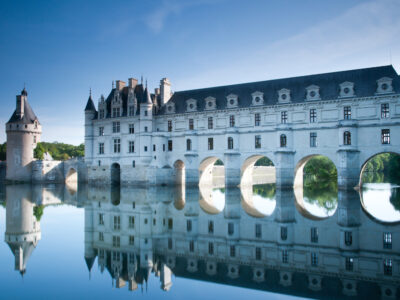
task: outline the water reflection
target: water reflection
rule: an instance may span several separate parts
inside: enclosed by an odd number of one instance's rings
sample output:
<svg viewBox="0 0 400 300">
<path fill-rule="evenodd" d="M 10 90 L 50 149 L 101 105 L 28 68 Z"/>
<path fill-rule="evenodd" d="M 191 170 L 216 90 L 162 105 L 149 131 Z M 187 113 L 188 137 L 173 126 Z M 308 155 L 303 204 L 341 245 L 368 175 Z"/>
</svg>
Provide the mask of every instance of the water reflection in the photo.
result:
<svg viewBox="0 0 400 300">
<path fill-rule="evenodd" d="M 253 186 L 251 190 L 234 188 L 186 188 L 182 186 L 175 188 L 164 187 L 105 189 L 81 186 L 72 194 L 66 186 L 7 186 L 5 193 L 6 213 L 5 243 L 9 244 L 15 258 L 15 265 L 19 271 L 25 272 L 29 256 L 34 251 L 46 251 L 36 247 L 41 237 L 39 220 L 41 215 L 48 216 L 50 206 L 62 211 L 67 203 L 84 209 L 84 241 L 77 239 L 77 243 L 84 243 L 84 256 L 88 270 L 92 274 L 99 274 L 91 280 L 108 277 L 115 287 L 132 291 L 145 289 L 149 282 L 157 278 L 163 291 L 178 288 L 179 277 L 284 294 L 316 298 L 332 298 L 352 296 L 356 299 L 377 298 L 388 294 L 396 296 L 400 273 L 397 263 L 400 259 L 399 226 L 376 222 L 365 214 L 361 208 L 359 194 L 355 191 L 340 191 L 335 198 L 338 214 L 317 222 L 302 215 L 296 208 L 295 192 L 291 189 L 278 189 L 273 185 Z M 315 204 L 325 210 L 332 196 L 317 196 Z M 195 297 L 207 297 L 209 289 L 199 290 Z M 55 232 L 68 224 L 53 222 Z M 44 260 L 41 265 L 45 279 L 47 265 Z M 59 243 L 62 237 L 55 237 L 51 243 Z M 64 253 L 60 253 L 61 257 L 69 255 L 67 246 Z M 250 208 L 257 218 L 244 209 Z M 188 285 L 195 285 L 192 281 L 186 281 Z M 394 202 L 398 199 L 395 191 Z M 98 281 L 99 288 L 104 286 Z"/>
</svg>

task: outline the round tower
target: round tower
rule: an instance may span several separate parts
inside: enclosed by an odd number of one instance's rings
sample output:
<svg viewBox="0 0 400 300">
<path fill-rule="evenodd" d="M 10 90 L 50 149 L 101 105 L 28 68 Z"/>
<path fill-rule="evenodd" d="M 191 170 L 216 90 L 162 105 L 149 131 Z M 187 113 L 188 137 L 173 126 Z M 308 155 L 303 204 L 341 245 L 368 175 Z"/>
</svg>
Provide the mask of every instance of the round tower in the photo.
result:
<svg viewBox="0 0 400 300">
<path fill-rule="evenodd" d="M 93 148 L 94 137 L 93 120 L 96 116 L 96 109 L 90 92 L 90 94 L 84 111 L 85 113 L 85 162 L 89 165 L 91 165 L 93 159 L 93 155 L 94 147 Z"/>
<path fill-rule="evenodd" d="M 30 106 L 27 99 L 28 94 L 24 87 L 21 94 L 16 96 L 16 108 L 10 119 L 6 124 L 7 142 L 7 164 L 6 179 L 10 181 L 15 181 L 30 182 L 32 177 L 32 161 L 34 160 L 33 151 L 40 140 L 42 131 L 41 126 L 36 116 Z"/>
</svg>

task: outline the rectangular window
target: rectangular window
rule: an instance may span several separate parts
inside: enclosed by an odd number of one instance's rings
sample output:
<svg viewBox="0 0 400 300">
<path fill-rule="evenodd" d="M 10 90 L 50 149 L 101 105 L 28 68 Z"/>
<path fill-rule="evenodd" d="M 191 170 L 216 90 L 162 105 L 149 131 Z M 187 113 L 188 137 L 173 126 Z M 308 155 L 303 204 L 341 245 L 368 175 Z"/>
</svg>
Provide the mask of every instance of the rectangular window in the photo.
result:
<svg viewBox="0 0 400 300">
<path fill-rule="evenodd" d="M 213 138 L 208 138 L 208 150 L 213 150 Z"/>
<path fill-rule="evenodd" d="M 148 127 L 146 125 L 144 128 L 145 133 L 146 132 L 148 132 Z"/>
<path fill-rule="evenodd" d="M 234 231 L 234 223 L 230 222 L 228 224 L 228 235 L 233 235 Z"/>
<path fill-rule="evenodd" d="M 386 249 L 392 249 L 392 233 L 385 232 L 387 233 L 383 233 L 383 248 Z"/>
<path fill-rule="evenodd" d="M 148 111 L 144 111 L 144 116 L 148 116 Z"/>
<path fill-rule="evenodd" d="M 120 122 L 113 122 L 113 133 L 119 133 L 120 131 Z"/>
<path fill-rule="evenodd" d="M 120 230 L 120 216 L 114 216 L 114 220 L 113 224 L 114 230 Z"/>
<path fill-rule="evenodd" d="M 168 151 L 172 151 L 173 149 L 173 147 L 172 140 L 168 140 Z"/>
<path fill-rule="evenodd" d="M 194 241 L 190 241 L 189 244 L 189 250 L 190 252 L 194 252 Z"/>
<path fill-rule="evenodd" d="M 129 245 L 134 245 L 134 236 L 130 235 L 129 238 Z"/>
<path fill-rule="evenodd" d="M 261 238 L 262 234 L 261 224 L 255 224 L 255 237 L 257 238 Z"/>
<path fill-rule="evenodd" d="M 229 120 L 229 125 L 230 127 L 234 127 L 235 125 L 235 116 L 234 115 L 230 115 Z"/>
<path fill-rule="evenodd" d="M 354 261 L 354 259 L 350 257 L 346 257 L 345 266 L 346 270 L 349 271 L 353 271 Z"/>
<path fill-rule="evenodd" d="M 189 130 L 193 130 L 194 128 L 194 120 L 193 119 L 189 119 Z"/>
<path fill-rule="evenodd" d="M 315 123 L 317 120 L 317 114 L 316 109 L 310 109 L 310 123 Z"/>
<path fill-rule="evenodd" d="M 104 241 L 104 236 L 103 232 L 99 232 L 99 241 Z"/>
<path fill-rule="evenodd" d="M 166 148 L 164 143 L 163 146 L 163 152 L 165 152 Z"/>
<path fill-rule="evenodd" d="M 115 251 L 112 251 L 112 261 L 116 261 L 119 262 L 121 260 L 120 253 Z"/>
<path fill-rule="evenodd" d="M 128 111 L 128 115 L 130 116 L 134 116 L 134 106 L 129 106 Z"/>
<path fill-rule="evenodd" d="M 134 128 L 134 124 L 132 123 L 130 124 L 129 125 L 129 134 L 134 134 L 135 132 Z"/>
<path fill-rule="evenodd" d="M 116 118 L 114 117 L 119 117 L 120 115 L 120 109 L 118 106 L 117 108 L 113 108 L 112 111 L 112 117 Z"/>
<path fill-rule="evenodd" d="M 257 149 L 261 148 L 261 137 L 260 135 L 256 135 L 255 138 L 255 148 Z"/>
<path fill-rule="evenodd" d="M 192 220 L 187 220 L 187 232 L 191 232 L 192 230 Z"/>
<path fill-rule="evenodd" d="M 135 168 L 136 166 L 135 160 L 133 160 L 132 163 L 132 167 Z"/>
<path fill-rule="evenodd" d="M 173 229 L 173 220 L 174 219 L 170 218 L 168 220 L 168 229 L 171 230 Z"/>
<path fill-rule="evenodd" d="M 153 144 L 153 149 L 154 153 L 156 150 L 156 146 L 157 145 Z"/>
<path fill-rule="evenodd" d="M 231 245 L 230 248 L 230 255 L 231 257 L 235 257 L 236 255 L 236 247 L 233 245 Z"/>
<path fill-rule="evenodd" d="M 256 247 L 255 250 L 255 259 L 257 260 L 261 260 L 262 258 L 261 248 L 260 247 Z"/>
<path fill-rule="evenodd" d="M 213 129 L 213 118 L 212 117 L 208 117 L 208 129 Z"/>
<path fill-rule="evenodd" d="M 385 259 L 384 262 L 384 275 L 386 275 L 391 276 L 392 274 L 392 260 L 390 259 Z"/>
<path fill-rule="evenodd" d="M 255 113 L 254 119 L 255 123 L 254 125 L 256 126 L 260 126 L 260 118 L 261 120 L 260 115 L 259 113 Z"/>
<path fill-rule="evenodd" d="M 99 127 L 99 136 L 104 136 L 104 127 Z"/>
<path fill-rule="evenodd" d="M 104 215 L 105 214 L 101 213 L 97 216 L 99 216 L 99 225 L 104 225 Z"/>
<path fill-rule="evenodd" d="M 172 238 L 168 238 L 168 249 L 170 249 L 170 251 L 173 247 L 172 242 Z"/>
<path fill-rule="evenodd" d="M 133 216 L 129 216 L 129 221 L 128 225 L 130 229 L 134 228 L 135 222 L 135 217 Z"/>
<path fill-rule="evenodd" d="M 135 145 L 134 141 L 129 141 L 129 153 L 134 153 L 135 151 Z"/>
<path fill-rule="evenodd" d="M 346 120 L 350 120 L 351 118 L 351 106 L 345 106 L 343 110 L 344 114 L 344 119 Z"/>
<path fill-rule="evenodd" d="M 311 229 L 311 242 L 314 243 L 318 243 L 318 228 L 314 227 L 312 228 Z"/>
<path fill-rule="evenodd" d="M 99 113 L 99 117 L 100 119 L 104 119 L 105 113 L 104 109 L 100 109 Z"/>
<path fill-rule="evenodd" d="M 315 132 L 311 132 L 310 135 L 310 147 L 316 147 L 317 145 L 317 133 Z"/>
<path fill-rule="evenodd" d="M 352 232 L 348 231 L 345 231 L 345 245 L 347 246 L 351 246 L 352 244 Z"/>
<path fill-rule="evenodd" d="M 208 253 L 211 255 L 215 254 L 214 253 L 214 244 L 210 242 L 208 244 Z"/>
<path fill-rule="evenodd" d="M 114 139 L 114 153 L 120 153 L 120 145 L 121 147 L 120 143 L 120 139 Z"/>
<path fill-rule="evenodd" d="M 172 130 L 172 120 L 168 120 L 168 132 L 171 132 Z"/>
<path fill-rule="evenodd" d="M 317 266 L 318 264 L 318 257 L 317 253 L 312 252 L 311 255 L 311 265 L 313 266 Z"/>
<path fill-rule="evenodd" d="M 288 116 L 287 111 L 282 111 L 281 114 L 281 122 L 282 124 L 286 124 L 288 119 Z"/>
<path fill-rule="evenodd" d="M 191 151 L 192 149 L 192 144 L 190 139 L 187 139 L 186 142 L 186 147 L 187 151 Z"/>
<path fill-rule="evenodd" d="M 209 221 L 208 224 L 208 233 L 212 233 L 210 234 L 214 233 L 214 225 L 213 221 Z"/>
<path fill-rule="evenodd" d="M 390 144 L 390 129 L 382 129 L 381 134 L 381 140 L 382 144 Z"/>
<path fill-rule="evenodd" d="M 120 237 L 118 236 L 113 236 L 113 247 L 118 247 L 116 248 L 120 247 Z"/>
<path fill-rule="evenodd" d="M 132 209 L 135 209 L 135 202 L 132 202 Z"/>
<path fill-rule="evenodd" d="M 281 227 L 281 240 L 285 241 L 286 239 L 287 241 L 287 233 L 288 235 L 287 227 Z"/>
<path fill-rule="evenodd" d="M 148 151 L 148 147 L 146 146 L 144 146 L 144 152 L 147 152 Z"/>
<path fill-rule="evenodd" d="M 104 154 L 104 143 L 99 143 L 99 154 Z"/>
<path fill-rule="evenodd" d="M 390 103 L 384 103 L 382 104 L 381 105 L 381 118 L 388 118 L 390 117 L 389 104 Z"/>
<path fill-rule="evenodd" d="M 282 263 L 288 263 L 288 250 L 283 250 L 282 253 Z"/>
</svg>

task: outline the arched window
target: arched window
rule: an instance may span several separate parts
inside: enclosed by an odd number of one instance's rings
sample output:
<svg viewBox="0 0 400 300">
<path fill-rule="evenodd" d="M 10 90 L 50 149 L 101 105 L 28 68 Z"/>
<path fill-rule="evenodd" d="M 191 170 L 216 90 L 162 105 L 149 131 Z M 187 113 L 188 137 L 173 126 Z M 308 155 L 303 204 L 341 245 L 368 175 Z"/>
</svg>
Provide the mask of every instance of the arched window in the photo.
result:
<svg viewBox="0 0 400 300">
<path fill-rule="evenodd" d="M 351 145 L 351 133 L 349 131 L 345 131 L 343 134 L 343 141 L 344 145 Z"/>
<path fill-rule="evenodd" d="M 233 149 L 234 148 L 233 145 L 233 138 L 232 137 L 228 137 L 228 141 L 227 139 L 228 143 L 228 149 Z"/>
<path fill-rule="evenodd" d="M 192 143 L 191 139 L 187 139 L 186 141 L 187 151 L 191 151 L 192 149 Z"/>
<path fill-rule="evenodd" d="M 287 139 L 286 135 L 282 134 L 280 137 L 280 147 L 286 147 L 287 143 Z"/>
</svg>

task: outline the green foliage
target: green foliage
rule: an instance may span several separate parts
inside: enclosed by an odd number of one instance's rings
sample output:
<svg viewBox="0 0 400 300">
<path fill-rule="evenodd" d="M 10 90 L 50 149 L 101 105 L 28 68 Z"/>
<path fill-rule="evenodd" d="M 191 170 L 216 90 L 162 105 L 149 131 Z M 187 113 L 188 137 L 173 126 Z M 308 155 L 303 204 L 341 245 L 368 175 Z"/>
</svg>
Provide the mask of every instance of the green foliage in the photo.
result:
<svg viewBox="0 0 400 300">
<path fill-rule="evenodd" d="M 34 151 L 34 157 L 38 159 L 43 159 L 45 153 L 47 152 L 56 160 L 65 160 L 69 159 L 73 157 L 84 157 L 84 143 L 77 146 L 57 142 L 51 143 L 42 142 L 37 144 L 37 146 Z"/>
<path fill-rule="evenodd" d="M 268 158 L 267 157 L 263 157 L 258 160 L 257 161 L 254 166 L 274 166 L 273 162 Z"/>
<path fill-rule="evenodd" d="M 267 198 L 271 199 L 275 197 L 276 189 L 276 185 L 274 184 L 262 184 L 258 185 L 253 185 L 253 194 L 256 194 L 262 196 L 263 198 Z"/>
<path fill-rule="evenodd" d="M 362 176 L 362 181 L 365 183 L 382 183 L 384 182 L 396 184 L 400 184 L 400 155 L 392 153 L 383 153 L 375 156 L 368 161 L 364 169 Z"/>
<path fill-rule="evenodd" d="M 392 204 L 395 209 L 395 210 L 400 211 L 400 189 L 398 188 L 393 188 L 395 189 L 391 189 L 390 203 Z"/>
<path fill-rule="evenodd" d="M 219 159 L 215 162 L 216 163 L 213 165 L 217 166 L 223 166 L 224 165 L 222 161 Z"/>
<path fill-rule="evenodd" d="M 2 143 L 4 144 L 0 144 L 0 161 L 5 161 L 6 159 L 6 143 Z"/>
<path fill-rule="evenodd" d="M 309 203 L 313 204 L 318 202 L 318 206 L 323 207 L 328 215 L 330 211 L 331 211 L 336 209 L 338 201 L 338 188 L 336 179 L 332 180 L 319 180 L 318 182 L 313 178 L 305 178 L 304 182 L 303 193 L 304 199 Z"/>
<path fill-rule="evenodd" d="M 328 158 L 323 156 L 315 156 L 310 159 L 305 166 L 303 172 L 306 178 L 311 175 L 315 181 L 328 181 L 326 182 L 333 181 L 337 181 L 337 171 L 335 166 L 332 161 Z"/>
<path fill-rule="evenodd" d="M 35 206 L 33 209 L 33 214 L 38 222 L 39 222 L 43 214 L 44 210 L 44 205 L 38 205 L 40 206 Z"/>
</svg>

